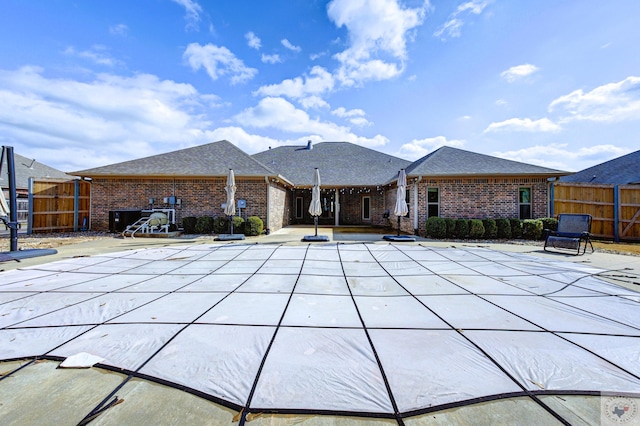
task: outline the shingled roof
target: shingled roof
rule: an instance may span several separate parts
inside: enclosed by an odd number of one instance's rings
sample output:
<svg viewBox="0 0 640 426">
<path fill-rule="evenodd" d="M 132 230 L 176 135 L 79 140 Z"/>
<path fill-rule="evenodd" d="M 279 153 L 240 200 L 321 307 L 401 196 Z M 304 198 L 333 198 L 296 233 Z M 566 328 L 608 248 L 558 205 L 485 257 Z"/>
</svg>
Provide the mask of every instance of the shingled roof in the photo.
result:
<svg viewBox="0 0 640 426">
<path fill-rule="evenodd" d="M 252 157 L 289 179 L 296 186 L 312 186 L 314 168 L 319 168 L 322 186 L 336 187 L 345 186 L 370 186 L 385 185 L 396 176 L 399 170 L 410 165 L 409 161 L 354 144 L 346 142 L 322 142 L 313 145 L 309 144 L 305 146 L 282 146 L 252 155 Z"/>
<path fill-rule="evenodd" d="M 233 169 L 236 177 L 269 176 L 277 176 L 275 172 L 247 154 L 231 143 L 225 140 L 216 142 L 115 164 L 74 172 L 77 175 L 89 177 L 122 176 L 142 176 L 162 177 L 173 176 L 198 177 L 227 176 L 229 168 Z"/>
<path fill-rule="evenodd" d="M 640 150 L 628 154 L 583 170 L 569 176 L 562 177 L 559 181 L 564 182 L 586 183 L 607 184 L 616 184 L 620 185 L 629 184 L 640 184 Z"/>
<path fill-rule="evenodd" d="M 29 178 L 44 179 L 73 179 L 74 177 L 59 170 L 38 162 L 34 159 L 30 159 L 14 152 L 14 158 L 16 185 L 17 189 L 27 190 L 29 185 Z M 5 188 L 9 186 L 7 175 L 7 158 L 5 156 L 0 167 L 2 171 L 0 174 L 0 187 Z"/>
<path fill-rule="evenodd" d="M 411 164 L 406 170 L 407 176 L 427 176 L 431 177 L 454 176 L 521 175 L 556 176 L 566 175 L 568 172 L 533 165 L 500 158 L 445 146 L 434 151 Z"/>
</svg>

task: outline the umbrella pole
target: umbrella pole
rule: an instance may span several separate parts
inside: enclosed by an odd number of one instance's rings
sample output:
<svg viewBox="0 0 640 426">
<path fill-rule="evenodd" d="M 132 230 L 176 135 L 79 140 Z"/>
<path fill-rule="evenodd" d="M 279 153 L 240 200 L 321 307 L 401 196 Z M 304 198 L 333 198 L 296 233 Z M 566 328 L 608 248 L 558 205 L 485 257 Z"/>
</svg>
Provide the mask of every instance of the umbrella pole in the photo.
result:
<svg viewBox="0 0 640 426">
<path fill-rule="evenodd" d="M 229 223 L 230 235 L 234 234 L 233 233 L 233 223 L 232 218 L 233 217 L 229 216 Z"/>
<path fill-rule="evenodd" d="M 397 235 L 399 238 L 400 234 L 400 223 L 401 219 L 399 215 L 398 217 L 398 233 Z"/>
<path fill-rule="evenodd" d="M 315 221 L 315 236 L 319 235 L 318 234 L 317 232 L 318 226 L 318 216 L 316 216 L 314 217 Z"/>
</svg>

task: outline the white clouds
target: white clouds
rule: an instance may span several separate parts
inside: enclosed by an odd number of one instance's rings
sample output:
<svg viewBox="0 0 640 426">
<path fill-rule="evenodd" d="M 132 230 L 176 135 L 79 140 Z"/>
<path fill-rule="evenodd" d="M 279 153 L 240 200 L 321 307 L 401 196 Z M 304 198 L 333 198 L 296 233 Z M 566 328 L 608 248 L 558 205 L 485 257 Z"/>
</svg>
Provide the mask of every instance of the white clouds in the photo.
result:
<svg viewBox="0 0 640 426">
<path fill-rule="evenodd" d="M 290 133 L 318 135 L 321 140 L 328 141 L 347 141 L 367 146 L 380 146 L 387 143 L 388 139 L 380 135 L 370 138 L 359 137 L 351 132 L 349 128 L 337 125 L 333 123 L 311 118 L 305 111 L 298 109 L 283 98 L 268 97 L 261 100 L 257 106 L 246 109 L 233 118 L 243 126 L 262 128 L 271 128 Z"/>
<path fill-rule="evenodd" d="M 202 8 L 196 1 L 192 0 L 171 0 L 184 7 L 186 11 L 185 19 L 187 22 L 186 29 L 198 31 L 198 23 L 200 20 L 200 13 L 202 12 Z"/>
<path fill-rule="evenodd" d="M 128 33 L 129 29 L 127 25 L 123 24 L 117 24 L 109 27 L 109 33 L 113 35 L 122 36 L 126 36 Z"/>
<path fill-rule="evenodd" d="M 309 96 L 304 98 L 300 100 L 301 105 L 306 109 L 310 109 L 315 108 L 313 109 L 329 108 L 329 104 L 320 97 L 315 95 Z"/>
<path fill-rule="evenodd" d="M 76 50 L 72 45 L 66 48 L 63 53 L 66 55 L 78 57 L 88 60 L 98 65 L 102 65 L 112 67 L 120 62 L 113 58 L 107 53 L 107 47 L 100 45 L 94 45 L 88 50 Z"/>
<path fill-rule="evenodd" d="M 194 71 L 204 68 L 212 80 L 217 80 L 219 77 L 228 75 L 232 84 L 243 83 L 253 78 L 258 71 L 256 69 L 248 67 L 230 51 L 226 48 L 208 44 L 203 46 L 197 43 L 190 43 L 184 53 L 183 57 Z"/>
<path fill-rule="evenodd" d="M 412 161 L 419 159 L 438 148 L 443 146 L 462 147 L 467 143 L 463 140 L 447 140 L 447 138 L 443 136 L 437 136 L 437 137 L 421 139 L 419 140 L 415 139 L 409 143 L 402 145 L 396 156 Z"/>
<path fill-rule="evenodd" d="M 330 72 L 319 66 L 314 66 L 310 71 L 309 76 L 299 77 L 285 80 L 278 84 L 264 86 L 255 91 L 253 95 L 272 96 L 285 96 L 292 99 L 302 99 L 309 96 L 318 96 L 332 90 L 334 86 L 334 79 Z"/>
<path fill-rule="evenodd" d="M 256 36 L 253 32 L 248 32 L 244 35 L 247 40 L 247 42 L 248 46 L 254 49 L 259 50 L 261 47 L 261 42 L 260 38 Z"/>
<path fill-rule="evenodd" d="M 502 72 L 500 75 L 504 78 L 509 82 L 514 82 L 520 80 L 533 74 L 540 70 L 535 65 L 529 64 L 521 64 L 523 65 L 514 66 Z"/>
<path fill-rule="evenodd" d="M 300 52 L 302 47 L 296 46 L 291 43 L 286 39 L 282 39 L 281 42 L 282 45 L 286 48 L 290 50 L 296 52 Z"/>
<path fill-rule="evenodd" d="M 343 106 L 331 111 L 331 114 L 348 120 L 352 124 L 359 127 L 366 126 L 374 124 L 370 122 L 365 118 L 366 113 L 363 110 L 359 109 L 346 110 Z"/>
<path fill-rule="evenodd" d="M 264 64 L 265 63 L 273 64 L 282 62 L 282 60 L 278 54 L 269 55 L 265 54 L 261 54 L 261 60 Z"/>
<path fill-rule="evenodd" d="M 402 64 L 390 63 L 386 61 L 398 61 L 403 62 L 406 58 L 406 43 L 412 29 L 422 24 L 427 4 L 419 8 L 409 8 L 403 9 L 396 0 L 365 0 L 361 1 L 343 0 L 332 0 L 327 7 L 327 12 L 330 19 L 338 27 L 345 26 L 349 32 L 349 41 L 350 45 L 348 49 L 334 56 L 342 65 L 336 74 L 342 81 L 343 85 L 356 85 L 368 80 L 379 80 L 391 78 L 399 74 L 403 68 Z"/>
<path fill-rule="evenodd" d="M 564 119 L 565 121 L 576 120 L 584 120 L 600 122 L 618 122 L 626 120 L 640 120 L 640 77 L 631 76 L 619 82 L 606 84 L 585 93 L 582 89 L 576 90 L 551 102 L 549 106 L 549 111 L 560 111 L 568 114 Z"/>
<path fill-rule="evenodd" d="M 491 0 L 472 0 L 458 6 L 456 10 L 451 14 L 446 22 L 435 31 L 434 36 L 443 39 L 441 40 L 446 40 L 446 36 L 454 38 L 460 37 L 461 33 L 461 29 L 464 25 L 464 21 L 460 16 L 471 14 L 479 15 L 490 4 Z"/>
<path fill-rule="evenodd" d="M 447 39 L 441 36 L 446 32 L 449 37 L 456 38 L 461 36 L 461 29 L 464 24 L 462 20 L 455 18 L 451 18 L 440 27 L 438 29 L 433 35 L 440 38 L 443 40 Z"/>
<path fill-rule="evenodd" d="M 607 144 L 587 147 L 582 146 L 577 149 L 566 144 L 551 144 L 547 145 L 537 145 L 516 150 L 491 153 L 495 156 L 511 160 L 540 165 L 546 167 L 575 172 L 629 153 L 632 150 Z M 568 170 L 566 165 L 570 163 L 574 165 L 571 170 Z"/>
<path fill-rule="evenodd" d="M 485 133 L 502 131 L 531 132 L 558 132 L 562 129 L 559 125 L 546 118 L 544 118 L 537 120 L 532 120 L 528 118 L 520 119 L 522 118 L 512 118 L 504 121 L 491 123 L 484 131 Z"/>
<path fill-rule="evenodd" d="M 212 99 L 200 96 L 193 86 L 160 79 L 154 75 L 144 74 L 128 77 L 105 74 L 96 75 L 91 81 L 83 82 L 66 79 L 55 79 L 44 77 L 42 68 L 24 67 L 14 71 L 0 70 L 0 132 L 8 140 L 14 140 L 34 151 L 33 156 L 46 152 L 47 163 L 56 157 L 59 162 L 55 166 L 64 170 L 78 170 L 103 164 L 107 158 L 110 163 L 176 149 L 176 143 L 187 144 L 205 143 L 202 130 L 210 125 L 199 113 Z M 55 155 L 48 151 L 61 151 Z"/>
</svg>

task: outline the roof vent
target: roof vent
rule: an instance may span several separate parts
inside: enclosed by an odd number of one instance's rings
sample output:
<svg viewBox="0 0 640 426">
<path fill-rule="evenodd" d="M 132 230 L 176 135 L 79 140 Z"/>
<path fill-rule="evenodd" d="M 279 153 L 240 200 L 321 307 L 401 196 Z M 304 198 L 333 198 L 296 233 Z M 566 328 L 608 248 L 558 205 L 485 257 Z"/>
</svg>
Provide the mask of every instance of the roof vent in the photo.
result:
<svg viewBox="0 0 640 426">
<path fill-rule="evenodd" d="M 312 141 L 310 140 L 309 139 L 306 147 L 307 150 L 312 150 Z"/>
</svg>

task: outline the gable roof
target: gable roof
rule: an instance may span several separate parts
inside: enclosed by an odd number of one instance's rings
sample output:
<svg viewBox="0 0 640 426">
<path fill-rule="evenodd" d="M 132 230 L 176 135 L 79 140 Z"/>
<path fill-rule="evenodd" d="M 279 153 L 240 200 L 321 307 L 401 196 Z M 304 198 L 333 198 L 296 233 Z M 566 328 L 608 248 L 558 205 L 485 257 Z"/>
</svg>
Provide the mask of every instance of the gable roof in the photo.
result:
<svg viewBox="0 0 640 426">
<path fill-rule="evenodd" d="M 563 182 L 595 183 L 600 184 L 640 184 L 640 150 L 634 152 L 608 161 L 583 170 L 572 175 L 563 177 L 559 180 Z"/>
<path fill-rule="evenodd" d="M 282 146 L 255 154 L 252 157 L 289 179 L 296 186 L 313 186 L 314 169 L 319 168 L 322 186 L 370 186 L 385 185 L 396 176 L 399 170 L 408 166 L 410 162 L 406 160 L 386 154 L 348 142 L 323 142 L 312 145 L 303 146 Z"/>
<path fill-rule="evenodd" d="M 570 173 L 553 169 L 472 152 L 452 147 L 444 146 L 419 159 L 406 168 L 407 176 L 475 176 L 498 175 L 525 175 L 556 176 L 565 175 Z"/>
<path fill-rule="evenodd" d="M 250 156 L 231 143 L 225 140 L 215 142 L 120 163 L 74 172 L 73 173 L 81 176 L 94 177 L 119 176 L 150 176 L 157 177 L 180 176 L 196 176 L 200 177 L 227 176 L 228 170 L 232 168 L 236 177 L 243 176 L 247 177 L 256 176 L 273 176 L 277 174 Z"/>
<path fill-rule="evenodd" d="M 15 170 L 16 188 L 26 190 L 29 186 L 29 178 L 44 179 L 73 179 L 74 177 L 62 171 L 38 162 L 34 159 L 30 159 L 14 152 L 14 160 Z M 6 153 L 2 160 L 0 178 L 0 187 L 4 188 L 8 188 L 9 184 L 7 172 L 8 172 Z"/>
</svg>

